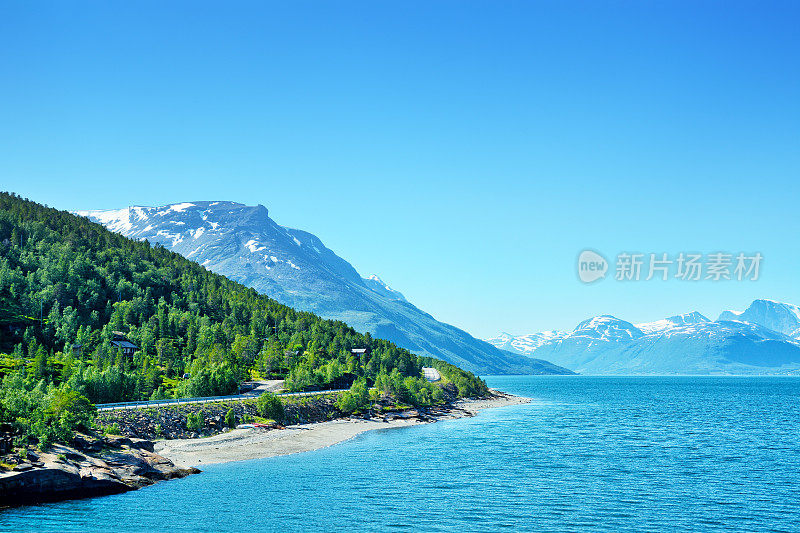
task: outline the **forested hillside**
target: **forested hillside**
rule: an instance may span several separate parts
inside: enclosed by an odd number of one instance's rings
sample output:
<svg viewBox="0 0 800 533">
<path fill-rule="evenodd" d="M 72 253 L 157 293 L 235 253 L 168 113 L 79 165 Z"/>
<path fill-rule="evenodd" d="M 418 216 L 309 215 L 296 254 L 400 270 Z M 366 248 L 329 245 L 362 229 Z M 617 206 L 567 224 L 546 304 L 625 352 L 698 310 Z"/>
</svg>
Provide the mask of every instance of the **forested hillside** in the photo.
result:
<svg viewBox="0 0 800 533">
<path fill-rule="evenodd" d="M 466 396 L 484 393 L 486 385 L 472 374 L 437 360 L 419 357 L 386 341 L 360 334 L 342 322 L 322 319 L 313 314 L 293 310 L 159 246 L 130 240 L 84 218 L 41 205 L 8 193 L 0 193 L 0 355 L 0 373 L 6 374 L 4 395 L 10 386 L 45 395 L 54 387 L 67 388 L 95 403 L 170 397 L 236 393 L 239 383 L 252 377 L 284 377 L 290 390 L 330 388 L 358 380 L 379 385 L 413 403 L 431 403 L 437 391 L 419 376 L 422 365 L 434 366 Z M 129 357 L 110 343 L 119 331 L 138 349 Z"/>
</svg>

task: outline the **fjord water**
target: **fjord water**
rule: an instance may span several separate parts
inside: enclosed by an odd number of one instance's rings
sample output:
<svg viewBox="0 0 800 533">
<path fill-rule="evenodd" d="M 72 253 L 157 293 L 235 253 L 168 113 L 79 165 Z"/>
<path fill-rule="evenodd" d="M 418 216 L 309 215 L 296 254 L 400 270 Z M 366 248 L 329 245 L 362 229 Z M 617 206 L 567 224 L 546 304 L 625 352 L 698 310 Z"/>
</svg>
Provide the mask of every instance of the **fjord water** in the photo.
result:
<svg viewBox="0 0 800 533">
<path fill-rule="evenodd" d="M 701 531 L 705 530 L 800 531 L 800 378 L 672 377 L 489 377 L 489 386 L 534 398 L 534 403 L 482 411 L 477 417 L 408 428 L 371 432 L 327 449 L 289 456 L 206 467 L 201 474 L 121 495 L 0 511 L 0 531 L 138 531 L 326 531 L 330 530 L 515 531 Z"/>
</svg>

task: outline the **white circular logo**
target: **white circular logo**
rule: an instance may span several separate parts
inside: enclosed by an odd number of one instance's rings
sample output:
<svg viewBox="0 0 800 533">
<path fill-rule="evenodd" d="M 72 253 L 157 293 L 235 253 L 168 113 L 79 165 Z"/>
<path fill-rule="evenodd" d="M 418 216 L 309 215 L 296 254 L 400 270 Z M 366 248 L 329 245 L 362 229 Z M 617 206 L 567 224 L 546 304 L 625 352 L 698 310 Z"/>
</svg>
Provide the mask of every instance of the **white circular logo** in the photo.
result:
<svg viewBox="0 0 800 533">
<path fill-rule="evenodd" d="M 578 257 L 578 276 L 581 281 L 585 283 L 591 283 L 604 278 L 608 270 L 608 262 L 603 256 L 596 252 L 591 250 L 583 250 Z"/>
</svg>

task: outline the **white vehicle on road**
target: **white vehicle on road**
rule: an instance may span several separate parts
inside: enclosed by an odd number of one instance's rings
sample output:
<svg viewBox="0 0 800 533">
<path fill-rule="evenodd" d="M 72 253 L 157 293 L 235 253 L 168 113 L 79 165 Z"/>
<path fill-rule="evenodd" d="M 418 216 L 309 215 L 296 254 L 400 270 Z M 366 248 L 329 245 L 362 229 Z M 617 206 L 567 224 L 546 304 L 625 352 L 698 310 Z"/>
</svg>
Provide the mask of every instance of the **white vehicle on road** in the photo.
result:
<svg viewBox="0 0 800 533">
<path fill-rule="evenodd" d="M 423 367 L 422 370 L 423 375 L 427 381 L 431 382 L 435 382 L 441 380 L 441 376 L 438 370 L 434 368 L 430 367 Z"/>
</svg>

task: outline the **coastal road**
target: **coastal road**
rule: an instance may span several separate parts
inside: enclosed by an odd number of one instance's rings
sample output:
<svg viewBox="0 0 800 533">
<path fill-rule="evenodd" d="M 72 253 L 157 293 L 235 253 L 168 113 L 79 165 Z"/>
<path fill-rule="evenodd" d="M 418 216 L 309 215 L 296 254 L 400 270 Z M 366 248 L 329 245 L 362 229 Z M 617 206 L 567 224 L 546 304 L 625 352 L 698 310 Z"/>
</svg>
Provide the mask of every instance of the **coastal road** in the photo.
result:
<svg viewBox="0 0 800 533">
<path fill-rule="evenodd" d="M 151 407 L 161 407 L 175 405 L 214 403 L 229 401 L 233 401 L 257 398 L 261 394 L 254 394 L 239 394 L 241 395 L 194 398 L 173 399 L 133 402 L 125 402 L 105 404 L 96 404 L 98 411 L 108 411 L 126 409 L 135 409 Z M 275 395 L 281 397 L 312 396 L 343 392 L 350 389 L 338 389 L 336 390 L 330 390 L 290 393 L 280 393 Z"/>
</svg>

